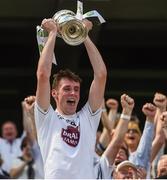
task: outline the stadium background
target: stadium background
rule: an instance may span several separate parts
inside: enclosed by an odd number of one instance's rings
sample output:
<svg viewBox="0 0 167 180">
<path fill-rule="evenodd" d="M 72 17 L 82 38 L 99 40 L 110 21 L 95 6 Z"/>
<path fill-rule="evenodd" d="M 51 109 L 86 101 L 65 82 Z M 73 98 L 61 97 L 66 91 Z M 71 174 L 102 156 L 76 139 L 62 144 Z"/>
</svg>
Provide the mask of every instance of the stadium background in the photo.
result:
<svg viewBox="0 0 167 180">
<path fill-rule="evenodd" d="M 166 93 L 167 96 L 167 9 L 167 0 L 84 0 L 84 12 L 95 9 L 106 19 L 106 23 L 99 26 L 96 19 L 90 19 L 94 24 L 93 30 L 90 32 L 90 36 L 98 47 L 104 59 L 108 72 L 108 77 L 105 96 L 106 99 L 110 97 L 118 99 L 122 93 L 127 93 L 135 98 L 136 105 L 134 112 L 141 120 L 141 125 L 143 128 L 144 117 L 141 111 L 142 105 L 148 101 L 152 101 L 155 91 Z M 64 9 L 68 9 L 76 12 L 76 6 L 77 0 L 30 0 L 26 1 L 16 0 L 1 0 L 0 5 L 0 124 L 9 119 L 16 122 L 20 132 L 22 129 L 22 120 L 21 101 L 28 95 L 35 94 L 36 84 L 36 70 L 39 56 L 36 38 L 36 26 L 40 24 L 43 18 L 47 18 L 51 17 L 58 11 Z M 92 77 L 92 72 L 85 49 L 83 45 L 73 47 L 66 44 L 59 37 L 56 47 L 56 56 L 58 63 L 58 67 L 53 66 L 53 73 L 62 68 L 69 68 L 77 73 L 83 78 L 83 82 L 81 92 L 81 101 L 79 107 L 85 103 L 89 87 Z"/>
</svg>

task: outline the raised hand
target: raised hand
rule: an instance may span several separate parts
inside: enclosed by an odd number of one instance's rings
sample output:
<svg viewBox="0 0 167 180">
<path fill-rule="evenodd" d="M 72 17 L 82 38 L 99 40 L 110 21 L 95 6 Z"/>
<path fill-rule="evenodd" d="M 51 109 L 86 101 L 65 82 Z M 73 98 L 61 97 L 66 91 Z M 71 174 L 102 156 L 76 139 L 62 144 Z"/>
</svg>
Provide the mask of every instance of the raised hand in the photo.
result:
<svg viewBox="0 0 167 180">
<path fill-rule="evenodd" d="M 142 110 L 146 117 L 147 117 L 146 120 L 153 122 L 154 120 L 154 119 L 156 112 L 156 106 L 155 106 L 151 103 L 147 103 L 143 106 Z"/>
<path fill-rule="evenodd" d="M 87 19 L 84 19 L 83 22 L 87 28 L 88 32 L 89 31 L 92 29 L 93 25 L 93 23 Z"/>
<path fill-rule="evenodd" d="M 35 96 L 30 96 L 26 97 L 22 103 L 23 108 L 28 112 L 33 108 L 35 100 Z"/>
<path fill-rule="evenodd" d="M 133 109 L 135 104 L 134 101 L 135 100 L 126 94 L 123 94 L 121 97 L 121 105 L 123 110 L 122 111 L 123 114 L 131 115 Z"/>
<path fill-rule="evenodd" d="M 114 109 L 117 110 L 118 109 L 118 105 L 119 105 L 117 100 L 115 99 L 110 98 L 110 100 L 109 98 L 106 102 L 106 106 L 110 109 Z"/>
<path fill-rule="evenodd" d="M 55 22 L 52 18 L 48 18 L 50 19 L 44 19 L 41 24 L 41 27 L 46 31 L 49 33 L 52 32 L 57 32 L 58 30 L 58 28 Z"/>
<path fill-rule="evenodd" d="M 163 94 L 159 93 L 155 93 L 153 101 L 154 103 L 157 107 L 158 108 L 162 111 L 162 112 L 166 110 L 167 104 L 167 97 Z"/>
</svg>

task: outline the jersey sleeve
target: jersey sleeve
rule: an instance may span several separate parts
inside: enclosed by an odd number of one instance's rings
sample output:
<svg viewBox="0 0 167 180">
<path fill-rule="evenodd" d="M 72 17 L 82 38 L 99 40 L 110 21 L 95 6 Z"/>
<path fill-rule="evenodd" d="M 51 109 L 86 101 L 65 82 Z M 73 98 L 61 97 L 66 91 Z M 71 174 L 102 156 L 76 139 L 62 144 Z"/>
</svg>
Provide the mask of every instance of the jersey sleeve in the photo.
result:
<svg viewBox="0 0 167 180">
<path fill-rule="evenodd" d="M 82 109 L 85 116 L 87 116 L 87 118 L 91 127 L 95 134 L 97 130 L 97 128 L 98 128 L 101 116 L 102 110 L 101 108 L 97 109 L 97 110 L 96 112 L 92 112 L 91 108 L 88 102 L 87 102 L 83 108 L 84 109 Z"/>
</svg>

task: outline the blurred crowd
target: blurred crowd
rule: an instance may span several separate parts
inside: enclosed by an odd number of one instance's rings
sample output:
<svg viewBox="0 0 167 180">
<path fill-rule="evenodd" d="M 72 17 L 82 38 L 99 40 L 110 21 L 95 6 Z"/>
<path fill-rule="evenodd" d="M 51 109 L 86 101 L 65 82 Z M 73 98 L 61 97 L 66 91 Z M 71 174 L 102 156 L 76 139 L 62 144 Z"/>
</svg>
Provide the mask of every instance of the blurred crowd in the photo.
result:
<svg viewBox="0 0 167 180">
<path fill-rule="evenodd" d="M 141 112 L 145 114 L 145 125 L 143 131 L 141 131 L 140 126 L 141 121 L 136 114 L 135 116 L 133 110 L 137 103 L 134 99 L 126 94 L 123 94 L 120 98 L 120 105 L 122 109 L 122 112 L 118 112 L 119 106 L 118 100 L 111 98 L 104 101 L 102 109 L 101 122 L 98 130 L 97 131 L 95 151 L 94 162 L 95 171 L 97 175 L 97 179 L 122 179 L 126 178 L 139 179 L 149 179 L 151 178 L 162 179 L 167 177 L 167 156 L 166 151 L 167 129 L 167 99 L 166 95 L 159 93 L 155 93 L 154 97 L 152 102 L 148 102 L 142 106 Z M 21 103 L 23 112 L 23 122 L 24 130 L 21 136 L 18 138 L 18 131 L 16 125 L 13 121 L 7 121 L 2 124 L 1 128 L 2 136 L 0 139 L 0 177 L 3 179 L 9 178 L 20 179 L 44 179 L 44 174 L 43 161 L 38 143 L 34 121 L 34 108 L 35 96 L 30 96 L 25 98 L 23 102 Z"/>
<path fill-rule="evenodd" d="M 122 116 L 118 111 L 119 102 L 115 99 L 108 99 L 104 104 L 104 110 L 102 113 L 102 118 L 103 130 L 98 132 L 96 147 L 97 154 L 103 157 L 108 157 L 110 165 L 110 172 L 114 179 L 122 179 L 127 178 L 138 179 L 167 178 L 167 156 L 166 151 L 167 127 L 167 99 L 165 95 L 160 93 L 155 93 L 154 97 L 152 102 L 148 102 L 142 106 L 141 112 L 145 114 L 145 125 L 143 131 L 141 131 L 140 126 L 141 121 L 137 115 L 133 115 L 133 110 L 134 106 L 137 106 L 137 102 L 132 102 L 133 107 L 131 107 L 131 117 Z M 123 101 L 127 95 L 123 95 L 121 98 L 122 112 L 123 115 L 125 110 L 125 105 Z M 121 118 L 128 121 L 128 124 L 123 124 Z M 104 175 L 106 172 L 105 168 L 102 171 Z M 115 155 L 112 153 L 116 151 Z M 108 174 L 107 178 L 110 176 Z"/>
<path fill-rule="evenodd" d="M 26 98 L 22 103 L 21 102 L 23 113 L 23 122 L 24 130 L 21 136 L 19 138 L 18 135 L 18 130 L 15 123 L 13 121 L 9 121 L 9 120 L 3 123 L 1 128 L 2 136 L 0 139 L 0 178 L 2 179 L 6 179 L 10 178 L 15 179 L 42 179 L 44 178 L 43 163 L 38 143 L 37 144 L 37 139 L 34 128 L 35 128 L 34 123 L 34 118 L 33 105 L 35 98 L 36 97 L 31 96 L 28 101 Z"/>
</svg>

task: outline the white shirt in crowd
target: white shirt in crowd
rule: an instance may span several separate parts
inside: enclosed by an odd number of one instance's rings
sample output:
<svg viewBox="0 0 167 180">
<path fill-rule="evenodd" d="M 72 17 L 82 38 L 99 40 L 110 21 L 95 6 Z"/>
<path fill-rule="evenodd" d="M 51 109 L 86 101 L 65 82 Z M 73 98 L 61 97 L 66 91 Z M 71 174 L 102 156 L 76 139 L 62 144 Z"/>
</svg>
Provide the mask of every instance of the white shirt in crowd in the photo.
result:
<svg viewBox="0 0 167 180">
<path fill-rule="evenodd" d="M 99 156 L 95 153 L 94 158 L 94 168 L 96 176 L 96 179 L 112 179 L 112 173 L 114 169 L 114 165 L 110 165 L 108 160 L 106 156 L 103 154 L 101 157 Z"/>
<path fill-rule="evenodd" d="M 8 142 L 6 139 L 0 138 L 0 153 L 3 160 L 4 161 L 2 165 L 2 169 L 8 172 L 10 171 L 12 164 L 12 162 L 16 157 L 21 156 L 22 152 L 20 147 L 22 140 L 25 136 L 25 131 L 22 136 L 20 138 L 16 138 L 12 143 Z"/>
<path fill-rule="evenodd" d="M 26 165 L 23 170 L 16 179 L 29 179 L 28 176 L 27 172 L 28 170 L 28 165 Z M 17 168 L 21 166 L 24 162 L 24 161 L 18 158 L 17 158 L 13 160 L 12 164 L 12 168 Z M 36 166 L 37 165 L 33 164 L 33 168 L 35 172 L 35 175 L 34 179 L 38 179 L 38 177 L 36 177 Z"/>
</svg>

